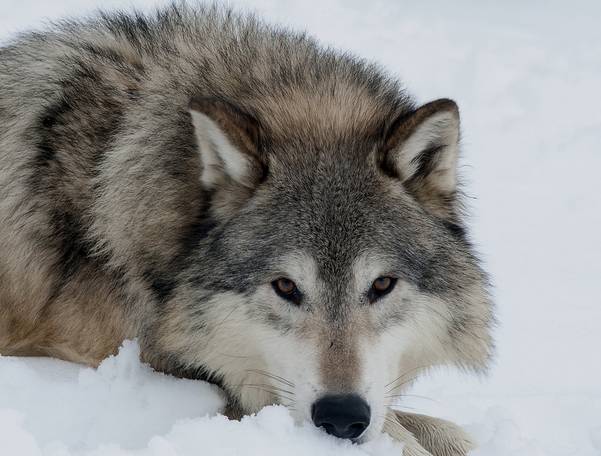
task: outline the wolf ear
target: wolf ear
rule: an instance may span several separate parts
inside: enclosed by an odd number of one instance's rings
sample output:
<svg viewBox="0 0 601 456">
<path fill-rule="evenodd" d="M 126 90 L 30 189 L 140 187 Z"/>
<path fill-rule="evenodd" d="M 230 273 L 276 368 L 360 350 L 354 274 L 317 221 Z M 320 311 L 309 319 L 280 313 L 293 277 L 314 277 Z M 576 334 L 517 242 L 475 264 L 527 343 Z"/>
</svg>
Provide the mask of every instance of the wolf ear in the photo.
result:
<svg viewBox="0 0 601 456">
<path fill-rule="evenodd" d="M 440 99 L 424 105 L 410 113 L 402 116 L 396 120 L 386 135 L 381 164 L 382 169 L 389 175 L 399 178 L 410 193 L 428 210 L 435 215 L 447 219 L 453 219 L 456 213 L 457 165 L 459 142 L 459 111 L 455 102 L 448 99 Z"/>
<path fill-rule="evenodd" d="M 211 189 L 217 186 L 231 181 L 249 188 L 254 188 L 263 177 L 265 168 L 260 158 L 260 128 L 258 122 L 251 116 L 226 102 L 211 98 L 193 98 L 189 105 L 189 109 L 202 164 L 201 181 L 206 188 Z"/>
</svg>

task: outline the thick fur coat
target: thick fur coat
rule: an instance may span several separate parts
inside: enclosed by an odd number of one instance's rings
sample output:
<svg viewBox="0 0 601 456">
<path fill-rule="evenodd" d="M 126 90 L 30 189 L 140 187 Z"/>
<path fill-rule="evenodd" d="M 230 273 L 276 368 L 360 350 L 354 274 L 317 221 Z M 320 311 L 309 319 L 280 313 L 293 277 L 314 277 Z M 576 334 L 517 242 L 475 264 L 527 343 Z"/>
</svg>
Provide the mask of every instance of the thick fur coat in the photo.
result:
<svg viewBox="0 0 601 456">
<path fill-rule="evenodd" d="M 406 454 L 463 455 L 469 442 L 452 424 L 416 415 L 386 415 L 387 395 L 397 393 L 426 368 L 444 363 L 482 371 L 491 356 L 492 305 L 487 290 L 487 280 L 464 230 L 456 172 L 459 138 L 459 111 L 454 102 L 441 99 L 418 108 L 397 81 L 362 59 L 321 47 L 315 40 L 218 7 L 179 6 L 164 9 L 154 15 L 102 14 L 87 20 L 62 22 L 43 31 L 22 34 L 0 50 L 0 352 L 4 355 L 44 355 L 95 365 L 118 348 L 125 338 L 138 338 L 144 359 L 157 369 L 177 375 L 207 379 L 221 385 L 230 399 L 230 414 L 249 413 L 275 401 L 289 405 L 298 419 L 309 419 L 313 401 L 325 394 L 360 394 L 370 406 L 372 418 L 365 439 L 384 429 L 407 443 Z M 299 294 L 283 299 L 272 288 L 282 276 L 291 280 Z M 378 276 L 394 280 L 385 297 L 369 295 Z"/>
</svg>

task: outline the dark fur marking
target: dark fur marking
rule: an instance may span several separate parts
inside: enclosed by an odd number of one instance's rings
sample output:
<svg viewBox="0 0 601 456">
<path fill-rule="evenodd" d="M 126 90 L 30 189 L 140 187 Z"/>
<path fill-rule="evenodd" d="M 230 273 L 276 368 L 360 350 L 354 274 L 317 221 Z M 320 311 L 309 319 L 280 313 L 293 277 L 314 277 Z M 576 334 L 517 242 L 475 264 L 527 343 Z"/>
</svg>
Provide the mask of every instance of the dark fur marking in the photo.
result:
<svg viewBox="0 0 601 456">
<path fill-rule="evenodd" d="M 196 221 L 190 227 L 181 237 L 181 260 L 186 263 L 190 258 L 191 253 L 197 248 L 202 239 L 205 239 L 209 234 L 217 225 L 217 221 L 212 218 L 209 213 L 209 210 L 212 204 L 213 192 L 211 191 L 202 190 L 202 194 L 200 199 L 203 203 L 201 208 L 199 208 L 199 214 Z"/>
<path fill-rule="evenodd" d="M 56 150 L 54 142 L 54 134 L 53 129 L 61 120 L 64 115 L 72 110 L 72 106 L 66 97 L 62 96 L 59 101 L 46 109 L 40 117 L 36 128 L 39 130 L 39 135 L 40 139 L 37 144 L 38 152 L 34 160 L 34 169 L 38 170 L 41 168 L 48 167 L 49 163 L 56 157 Z"/>
<path fill-rule="evenodd" d="M 467 239 L 467 233 L 466 228 L 459 224 L 451 222 L 452 221 L 443 220 L 443 224 L 448 231 L 456 238 L 463 241 Z"/>
<path fill-rule="evenodd" d="M 413 177 L 414 179 L 424 178 L 430 174 L 435 170 L 439 153 L 447 145 L 432 145 L 418 154 L 413 160 L 413 162 L 417 163 L 418 167 Z"/>
<path fill-rule="evenodd" d="M 177 285 L 177 281 L 172 277 L 168 276 L 171 274 L 162 274 L 148 270 L 143 273 L 144 278 L 150 285 L 151 290 L 160 303 L 168 300 Z"/>
<path fill-rule="evenodd" d="M 170 272 L 165 271 L 161 272 L 150 270 L 144 271 L 144 278 L 155 295 L 160 302 L 166 302 L 170 297 L 178 284 L 177 277 L 177 273 L 189 266 L 192 257 L 191 256 L 200 243 L 217 225 L 216 221 L 208 215 L 208 210 L 212 196 L 210 192 L 204 192 L 201 199 L 203 206 L 199 211 L 199 215 L 196 221 L 182 235 L 180 239 L 180 251 L 177 257 L 172 260 L 168 269 Z"/>
<path fill-rule="evenodd" d="M 96 170 L 119 125 L 122 113 L 119 105 L 107 97 L 101 107 L 104 112 L 94 124 L 95 128 L 89 132 L 77 131 L 77 121 L 72 114 L 83 107 L 98 105 L 96 99 L 87 99 L 77 103 L 70 101 L 78 98 L 72 94 L 86 91 L 88 85 L 94 85 L 99 92 L 104 92 L 105 88 L 96 70 L 87 63 L 77 60 L 72 60 L 73 69 L 69 76 L 58 82 L 63 91 L 55 102 L 44 110 L 30 133 L 32 138 L 39 138 L 36 144 L 38 152 L 32 161 L 32 169 L 29 181 L 30 188 L 42 200 L 40 204 L 49 208 L 48 217 L 50 230 L 39 235 L 40 248 L 51 246 L 58 251 L 59 259 L 56 265 L 57 279 L 53 286 L 47 305 L 54 301 L 73 277 L 84 265 L 94 262 L 98 269 L 107 272 L 103 266 L 108 259 L 101 256 L 91 256 L 91 244 L 86 238 L 87 227 L 84 226 L 79 207 L 72 201 L 72 197 L 63 190 L 63 181 L 69 178 L 64 167 L 69 158 L 64 154 L 70 151 L 75 142 L 90 142 L 97 145 L 91 157 L 95 165 L 92 169 L 91 174 Z M 123 284 L 124 278 L 120 273 L 112 272 L 114 284 Z"/>
<path fill-rule="evenodd" d="M 226 386 L 225 387 L 224 377 L 221 375 L 211 371 L 204 366 L 190 367 L 183 366 L 180 362 L 178 356 L 174 354 L 170 354 L 166 363 L 167 369 L 164 369 L 172 375 L 181 378 L 204 381 L 217 386 L 227 393 L 230 394 Z"/>
<path fill-rule="evenodd" d="M 223 389 L 224 381 L 223 377 L 210 371 L 203 366 L 191 368 L 180 368 L 178 372 L 182 378 L 186 378 L 190 379 L 206 381 L 207 382 L 218 386 Z"/>
<path fill-rule="evenodd" d="M 387 176 L 394 179 L 400 179 L 400 176 L 397 168 L 395 164 L 389 158 L 388 160 L 387 156 L 382 159 L 380 163 L 380 167 L 383 173 Z"/>
<path fill-rule="evenodd" d="M 53 285 L 51 293 L 46 303 L 46 307 L 52 303 L 61 293 L 65 286 L 83 265 L 89 261 L 90 257 L 90 247 L 83 236 L 81 223 L 71 214 L 67 211 L 56 210 L 51 213 L 50 222 L 52 228 L 51 237 L 51 242 L 55 244 L 60 253 L 59 260 L 56 265 L 57 271 L 59 271 L 58 278 Z"/>
<path fill-rule="evenodd" d="M 73 275 L 80 267 L 81 262 L 90 257 L 90 248 L 89 244 L 84 237 L 82 224 L 73 214 L 67 211 L 55 211 L 52 215 L 52 223 L 55 233 L 60 236 L 61 242 L 61 259 L 60 264 L 62 271 L 62 275 L 66 280 Z"/>
</svg>

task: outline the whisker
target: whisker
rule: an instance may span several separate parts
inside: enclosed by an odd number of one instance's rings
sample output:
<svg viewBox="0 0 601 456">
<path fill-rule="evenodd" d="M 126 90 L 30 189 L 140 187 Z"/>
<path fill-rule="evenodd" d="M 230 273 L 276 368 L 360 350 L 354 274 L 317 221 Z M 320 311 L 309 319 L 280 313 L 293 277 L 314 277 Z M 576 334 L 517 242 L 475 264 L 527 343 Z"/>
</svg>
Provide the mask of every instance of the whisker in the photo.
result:
<svg viewBox="0 0 601 456">
<path fill-rule="evenodd" d="M 249 359 L 250 357 L 251 356 L 236 355 L 220 352 L 215 352 L 221 356 L 233 358 L 240 359 Z"/>
<path fill-rule="evenodd" d="M 386 385 L 385 384 L 385 388 L 388 386 L 393 384 L 401 380 L 408 375 L 420 369 L 425 369 L 429 366 L 418 366 L 402 374 L 394 380 Z M 386 390 L 386 393 L 390 393 L 399 388 L 405 385 L 413 380 L 413 378 L 409 378 L 401 383 Z"/>
<path fill-rule="evenodd" d="M 273 385 L 265 384 L 261 384 L 241 383 L 243 384 L 235 385 L 236 386 L 241 386 L 239 387 L 250 386 L 268 388 L 274 391 L 279 391 L 283 392 L 287 394 L 294 395 L 294 392 L 278 387 Z"/>
<path fill-rule="evenodd" d="M 272 390 L 266 389 L 262 387 L 254 385 L 243 385 L 243 386 L 248 388 L 255 389 L 271 394 L 279 399 L 284 399 L 292 402 L 293 403 L 295 402 L 293 398 L 287 396 Z"/>
<path fill-rule="evenodd" d="M 398 394 L 394 395 L 388 395 L 384 398 L 389 399 L 399 397 L 404 397 L 417 398 L 427 400 L 438 403 L 440 403 L 440 402 L 432 398 L 424 396 L 419 395 L 405 394 Z"/>
<path fill-rule="evenodd" d="M 395 383 L 405 377 L 411 373 L 415 372 L 415 371 L 426 367 L 428 366 L 418 366 L 410 370 L 403 373 L 399 376 L 384 386 L 384 388 L 386 388 L 391 385 Z"/>
<path fill-rule="evenodd" d="M 417 409 L 413 407 L 403 405 L 393 404 L 384 404 L 384 406 L 394 411 L 395 409 L 391 408 L 393 407 L 397 407 L 399 409 L 403 410 L 405 409 L 413 411 L 417 411 Z"/>
<path fill-rule="evenodd" d="M 267 377 L 281 382 L 293 388 L 295 387 L 295 384 L 284 378 L 268 372 L 262 370 L 254 369 L 248 369 L 247 372 L 251 372 L 266 376 Z"/>
</svg>

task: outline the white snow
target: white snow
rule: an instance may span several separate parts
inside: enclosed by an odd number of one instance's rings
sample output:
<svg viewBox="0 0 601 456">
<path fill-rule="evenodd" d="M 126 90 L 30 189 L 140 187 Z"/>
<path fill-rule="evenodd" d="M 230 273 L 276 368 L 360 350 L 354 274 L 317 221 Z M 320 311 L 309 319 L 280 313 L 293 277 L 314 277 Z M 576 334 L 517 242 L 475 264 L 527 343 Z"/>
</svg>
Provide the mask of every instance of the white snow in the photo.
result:
<svg viewBox="0 0 601 456">
<path fill-rule="evenodd" d="M 499 318 L 497 360 L 488 378 L 479 379 L 443 369 L 420 382 L 411 393 L 430 398 L 406 397 L 402 405 L 461 423 L 481 442 L 474 456 L 601 456 L 601 176 L 601 26 L 601 4 L 597 2 L 510 1 L 402 2 L 391 0 L 307 0 L 296 2 L 269 0 L 232 1 L 280 23 L 307 30 L 329 44 L 352 51 L 380 63 L 403 79 L 409 89 L 422 102 L 445 96 L 456 99 L 461 109 L 463 128 L 462 170 L 471 207 L 473 233 L 493 278 Z M 360 447 L 338 441 L 309 426 L 296 427 L 283 407 L 272 407 L 236 423 L 216 414 L 221 403 L 220 394 L 207 384 L 173 379 L 151 371 L 136 361 L 136 346 L 128 342 L 118 357 L 109 359 L 97 371 L 50 359 L 0 358 L 0 455 L 160 455 L 225 454 L 229 455 L 310 454 L 400 454 L 400 448 L 385 437 Z M 145 9 L 165 1 L 2 0 L 0 7 L 0 41 L 19 30 L 40 25 L 42 18 L 81 14 L 94 8 L 136 5 Z"/>
<path fill-rule="evenodd" d="M 224 404 L 218 388 L 203 382 L 177 379 L 156 372 L 139 362 L 139 348 L 135 342 L 126 341 L 117 356 L 106 359 L 97 370 L 49 359 L 0 358 L 0 455 L 61 456 L 86 455 L 119 456 L 128 455 L 153 456 L 192 456 L 200 453 L 215 455 L 302 455 L 312 451 L 323 454 L 358 456 L 365 455 L 399 456 L 401 447 L 386 436 L 359 447 L 328 436 L 309 423 L 301 427 L 295 426 L 287 408 L 280 406 L 267 407 L 255 416 L 243 418 L 242 422 L 232 421 L 217 413 Z"/>
</svg>

